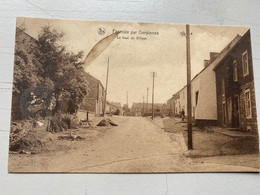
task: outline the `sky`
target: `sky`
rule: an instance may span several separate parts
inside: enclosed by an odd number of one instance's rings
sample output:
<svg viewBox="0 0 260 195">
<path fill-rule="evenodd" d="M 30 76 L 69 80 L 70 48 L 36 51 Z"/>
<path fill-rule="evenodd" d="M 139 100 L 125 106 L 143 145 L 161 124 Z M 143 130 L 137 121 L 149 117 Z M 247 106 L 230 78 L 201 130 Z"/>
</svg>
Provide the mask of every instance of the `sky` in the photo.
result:
<svg viewBox="0 0 260 195">
<path fill-rule="evenodd" d="M 63 32 L 64 36 L 61 42 L 67 49 L 75 52 L 80 51 L 84 51 L 85 57 L 95 45 L 100 40 L 116 31 L 121 31 L 116 39 L 93 61 L 85 68 L 85 71 L 96 77 L 105 86 L 106 82 L 107 66 L 109 57 L 109 71 L 107 97 L 108 100 L 114 102 L 120 102 L 122 105 L 126 103 L 128 94 L 128 103 L 131 107 L 132 102 L 143 102 L 143 97 L 146 103 L 147 91 L 148 87 L 148 102 L 151 102 L 152 97 L 152 72 L 156 73 L 154 84 L 154 101 L 157 103 L 166 103 L 172 96 L 176 92 L 186 85 L 186 39 L 180 33 L 185 31 L 187 27 L 183 24 L 163 24 L 141 23 L 112 22 L 98 21 L 84 21 L 48 19 L 24 18 L 17 18 L 17 26 L 22 26 L 26 28 L 26 32 L 33 37 L 37 38 L 42 26 L 50 25 L 59 32 Z M 248 29 L 248 27 L 195 25 L 190 25 L 191 37 L 191 64 L 192 78 L 202 70 L 204 66 L 204 60 L 209 58 L 209 52 L 219 52 L 238 34 L 242 36 Z M 102 29 L 102 33 L 97 29 Z"/>
</svg>

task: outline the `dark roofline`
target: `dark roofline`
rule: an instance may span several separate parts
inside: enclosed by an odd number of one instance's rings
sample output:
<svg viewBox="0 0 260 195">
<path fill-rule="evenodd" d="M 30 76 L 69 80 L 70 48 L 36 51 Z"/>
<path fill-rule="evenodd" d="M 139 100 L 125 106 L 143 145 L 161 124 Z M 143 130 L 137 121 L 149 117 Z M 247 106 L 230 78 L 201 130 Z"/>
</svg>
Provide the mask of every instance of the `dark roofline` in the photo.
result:
<svg viewBox="0 0 260 195">
<path fill-rule="evenodd" d="M 177 94 L 184 89 L 187 85 L 186 85 L 183 87 L 175 93 L 174 92 L 173 96 Z"/>
<path fill-rule="evenodd" d="M 131 105 L 131 109 L 133 106 L 141 107 L 142 108 L 143 107 L 143 103 L 141 102 L 135 103 L 137 102 L 133 102 L 132 107 Z M 156 106 L 159 107 L 157 106 L 161 106 L 165 103 L 154 103 L 155 108 Z M 151 106 L 152 104 L 153 103 L 148 103 L 148 106 Z M 147 105 L 147 103 L 144 103 L 145 108 Z"/>
<path fill-rule="evenodd" d="M 167 100 L 167 102 L 172 99 L 174 99 L 174 95 L 176 94 L 173 94 L 172 97 Z"/>
<path fill-rule="evenodd" d="M 16 26 L 16 31 L 17 33 L 17 29 L 18 29 L 26 35 L 35 41 L 38 42 L 38 40 L 33 37 L 23 30 L 21 28 L 17 27 Z"/>
<path fill-rule="evenodd" d="M 110 104 L 116 107 L 121 108 L 122 106 L 121 107 L 121 102 L 110 102 Z"/>
<path fill-rule="evenodd" d="M 241 36 L 237 34 L 237 36 L 233 39 L 229 43 L 225 48 L 220 51 L 217 57 L 213 60 L 209 62 L 208 66 L 204 67 L 201 71 L 192 78 L 191 82 L 198 76 L 206 69 L 216 60 L 217 60 L 220 55 L 223 54 L 224 51 L 231 45 L 234 40 L 240 37 L 240 39 L 236 42 L 234 46 L 230 48 L 223 58 L 221 59 L 213 69 L 214 70 L 216 69 L 218 65 L 222 62 L 235 46 L 249 33 L 250 29 L 242 36 Z M 173 96 L 183 90 L 187 85 L 185 85 L 185 86 L 175 93 L 174 92 Z"/>
<path fill-rule="evenodd" d="M 133 102 L 133 104 L 143 104 L 143 102 Z M 163 103 L 154 103 L 154 105 L 161 104 L 165 104 Z M 146 101 L 144 104 L 147 105 Z M 147 104 L 151 104 L 153 103 L 149 103 Z"/>
<path fill-rule="evenodd" d="M 87 74 L 92 78 L 94 79 L 99 83 L 100 83 L 103 89 L 104 89 L 104 87 L 101 81 L 99 80 L 89 73 L 85 71 L 83 72 Z"/>
<path fill-rule="evenodd" d="M 215 71 L 223 61 L 223 60 L 227 59 L 226 58 L 235 47 L 239 44 L 240 44 L 240 42 L 244 40 L 247 35 L 250 34 L 250 28 L 237 42 L 231 49 L 230 47 L 230 49 L 226 54 L 216 65 L 213 69 Z"/>
<path fill-rule="evenodd" d="M 239 38 L 239 39 L 235 45 L 233 47 L 229 48 L 228 52 L 227 53 L 213 69 L 214 70 L 215 68 L 226 56 L 236 45 L 241 39 L 242 38 L 241 36 L 237 34 L 237 36 L 233 39 L 221 50 L 216 58 L 213 58 L 215 59 L 209 62 L 208 66 L 204 67 L 199 73 L 195 75 L 191 81 L 192 81 L 200 74 L 206 69 L 215 61 L 219 58 L 220 55 L 224 53 L 227 48 L 232 44 L 232 42 Z"/>
</svg>

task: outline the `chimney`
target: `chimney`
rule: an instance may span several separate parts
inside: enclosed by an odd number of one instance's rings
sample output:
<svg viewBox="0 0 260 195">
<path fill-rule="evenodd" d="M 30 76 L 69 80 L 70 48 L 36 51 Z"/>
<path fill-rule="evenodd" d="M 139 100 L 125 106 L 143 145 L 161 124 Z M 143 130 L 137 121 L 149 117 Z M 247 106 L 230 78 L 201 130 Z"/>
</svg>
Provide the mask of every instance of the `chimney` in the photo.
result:
<svg viewBox="0 0 260 195">
<path fill-rule="evenodd" d="M 210 52 L 210 61 L 212 61 L 216 59 L 216 58 L 219 54 L 220 53 L 214 52 Z"/>
<path fill-rule="evenodd" d="M 209 64 L 210 60 L 204 60 L 204 68 L 206 68 Z"/>
</svg>

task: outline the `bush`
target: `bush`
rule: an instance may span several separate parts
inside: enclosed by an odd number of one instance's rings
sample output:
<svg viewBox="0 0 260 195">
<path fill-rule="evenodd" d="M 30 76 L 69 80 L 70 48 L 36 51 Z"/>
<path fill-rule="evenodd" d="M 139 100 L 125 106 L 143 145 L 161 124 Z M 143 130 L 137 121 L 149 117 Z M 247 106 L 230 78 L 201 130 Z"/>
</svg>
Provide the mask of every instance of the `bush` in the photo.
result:
<svg viewBox="0 0 260 195">
<path fill-rule="evenodd" d="M 78 128 L 80 123 L 79 124 L 79 119 L 75 116 L 71 115 L 67 115 L 63 114 L 58 116 L 57 115 L 55 116 L 50 120 L 46 130 L 47 131 L 54 133 L 55 133 L 59 132 L 64 131 L 70 128 Z"/>
</svg>

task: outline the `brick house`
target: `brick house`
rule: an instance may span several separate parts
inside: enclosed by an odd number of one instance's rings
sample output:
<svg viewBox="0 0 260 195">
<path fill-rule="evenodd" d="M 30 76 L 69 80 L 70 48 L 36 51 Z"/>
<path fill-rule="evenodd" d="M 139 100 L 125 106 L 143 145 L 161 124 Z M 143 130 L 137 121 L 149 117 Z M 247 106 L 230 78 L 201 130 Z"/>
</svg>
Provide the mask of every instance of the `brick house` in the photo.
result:
<svg viewBox="0 0 260 195">
<path fill-rule="evenodd" d="M 248 131 L 257 132 L 257 126 L 256 107 L 255 96 L 254 81 L 253 70 L 252 57 L 251 44 L 250 31 L 249 29 L 229 51 L 227 55 L 217 64 L 214 69 L 216 76 L 217 104 L 217 115 L 219 123 L 221 126 L 238 129 L 242 131 Z"/>
<path fill-rule="evenodd" d="M 80 110 L 86 111 L 94 114 L 97 116 L 99 116 L 103 114 L 104 100 L 105 95 L 105 91 L 103 86 L 101 82 L 97 79 L 88 73 L 85 73 L 85 75 L 89 83 L 89 94 L 84 98 L 83 102 L 80 106 Z"/>
</svg>

